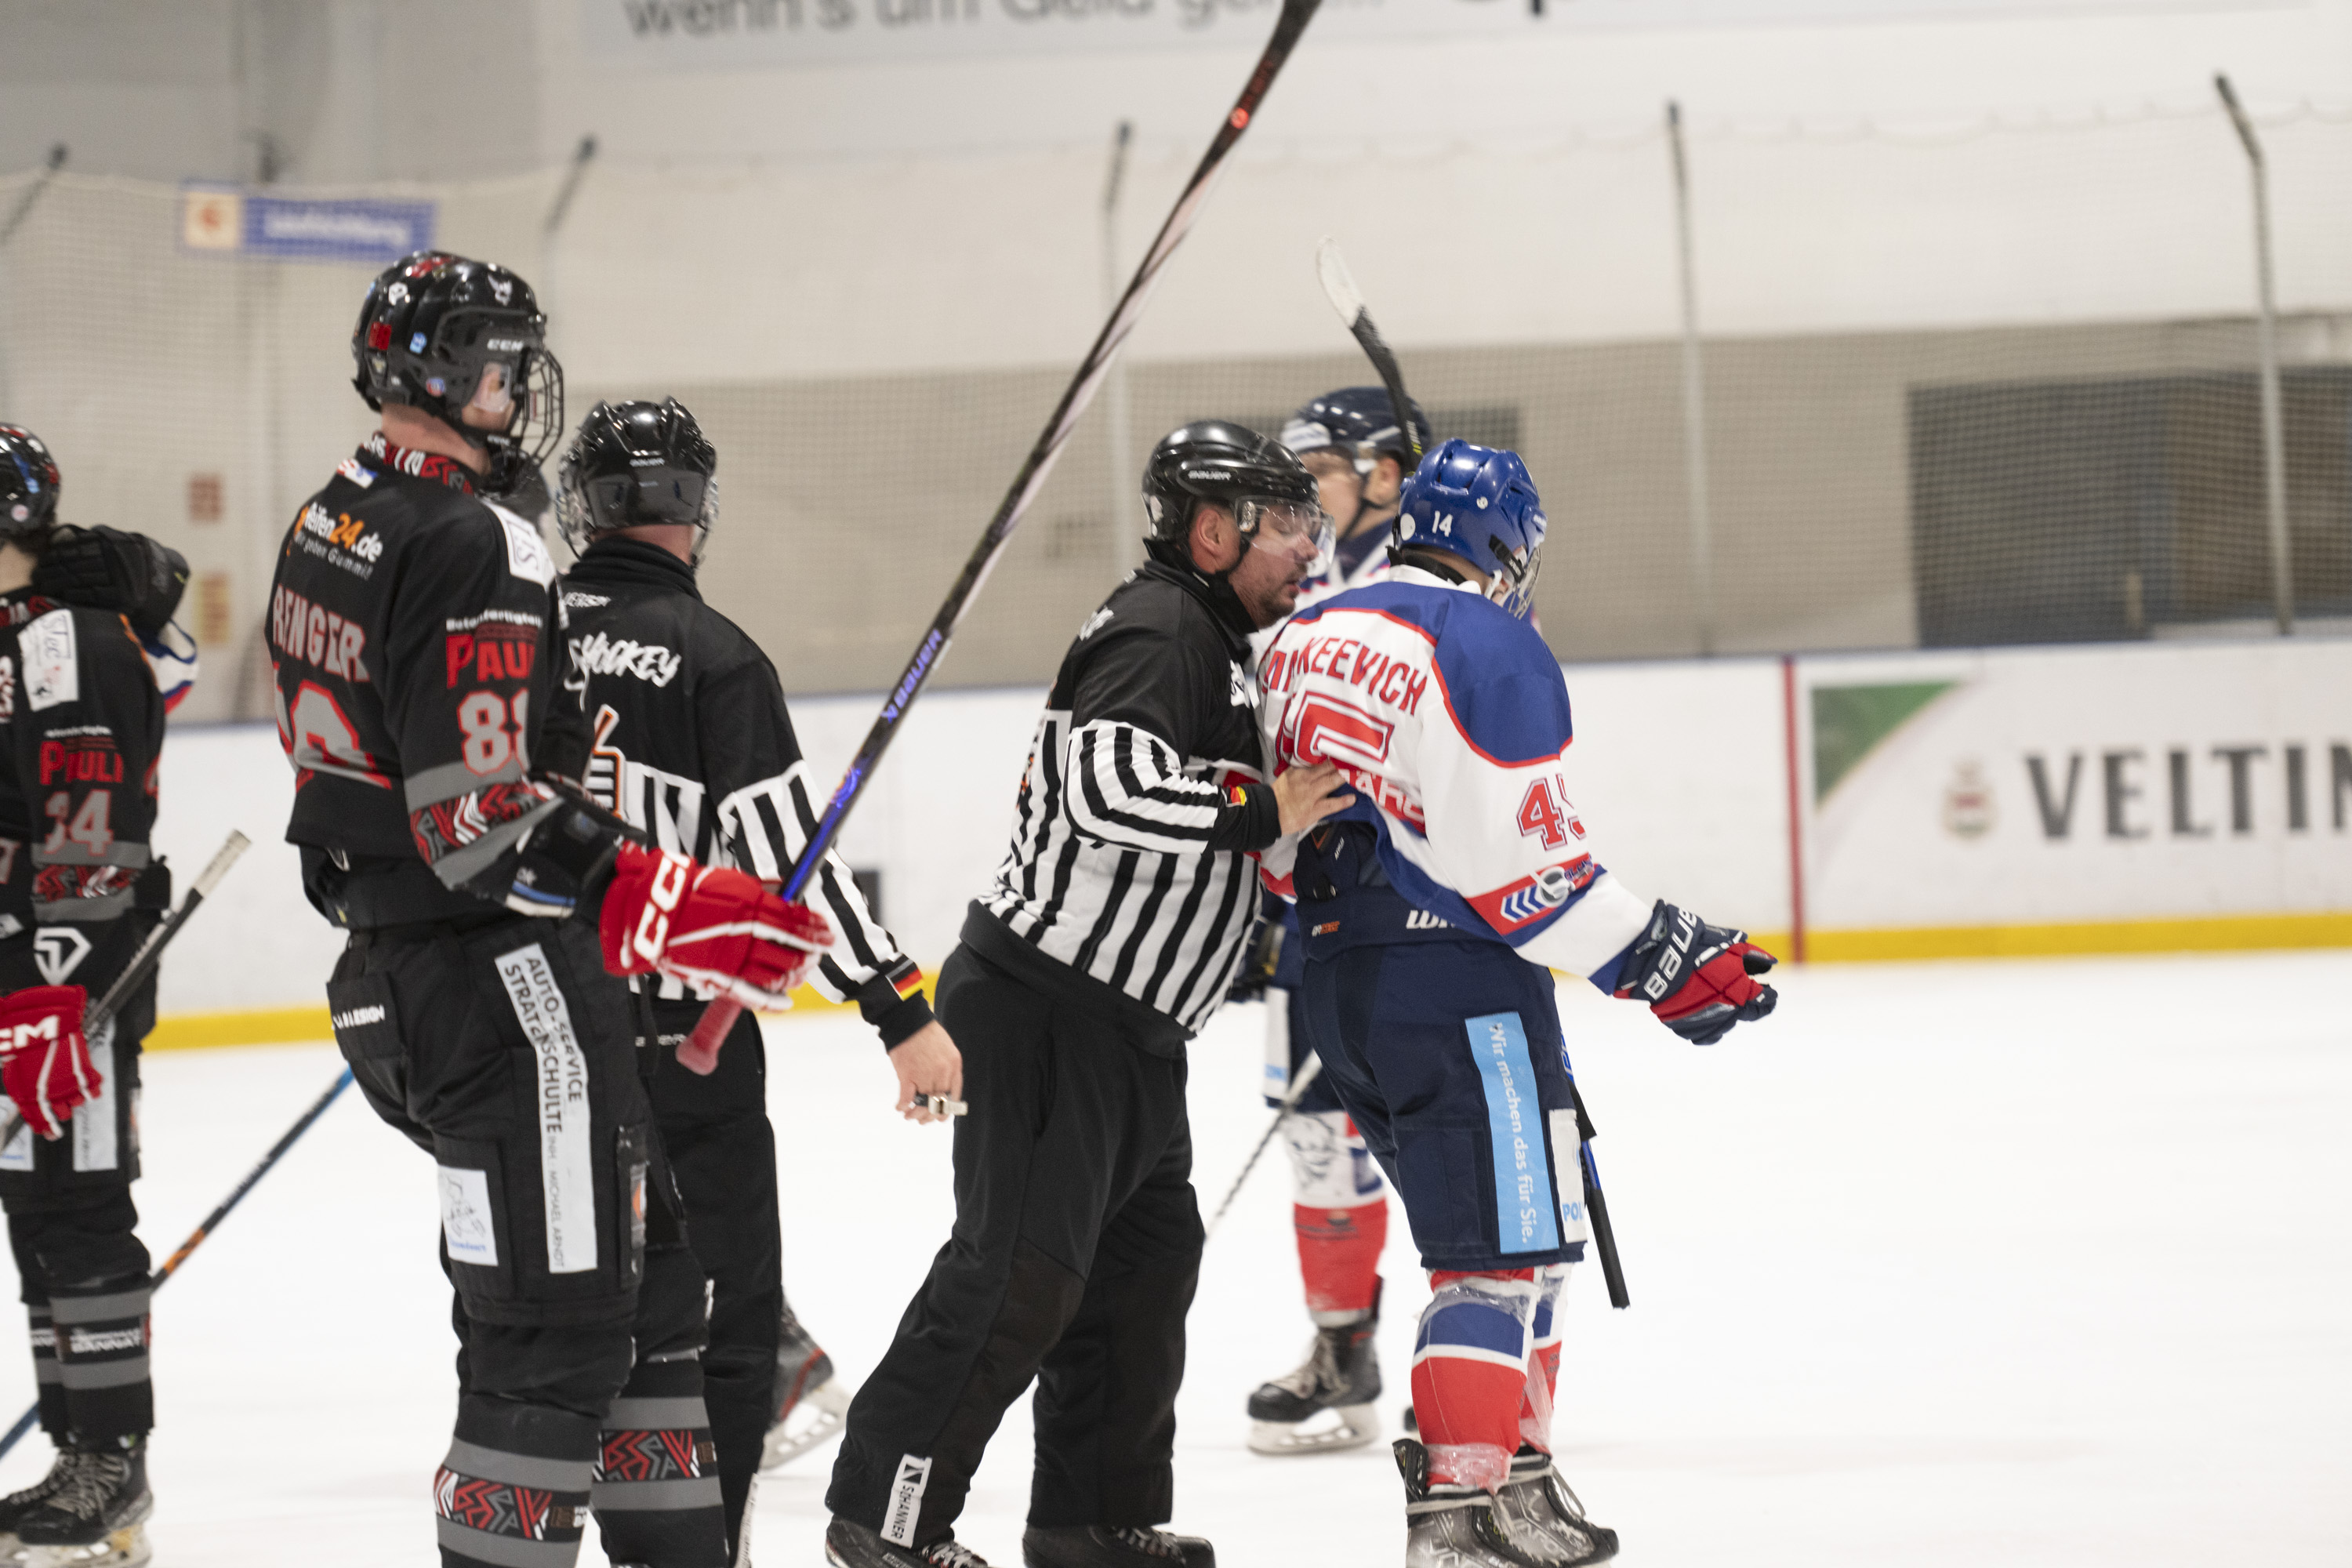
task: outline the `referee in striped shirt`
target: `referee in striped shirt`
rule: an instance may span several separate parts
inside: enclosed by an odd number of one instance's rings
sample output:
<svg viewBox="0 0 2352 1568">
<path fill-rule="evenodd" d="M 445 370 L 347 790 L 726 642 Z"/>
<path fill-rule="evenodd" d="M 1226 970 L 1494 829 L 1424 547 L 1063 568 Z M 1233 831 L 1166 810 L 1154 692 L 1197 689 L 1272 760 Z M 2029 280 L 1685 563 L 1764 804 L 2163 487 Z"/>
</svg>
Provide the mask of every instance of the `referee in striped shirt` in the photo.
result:
<svg viewBox="0 0 2352 1568">
<path fill-rule="evenodd" d="M 1173 1413 L 1203 1234 L 1192 1184 L 1184 1047 L 1227 992 L 1255 910 L 1255 853 L 1352 802 L 1328 764 L 1265 781 L 1247 637 L 1291 613 L 1300 583 L 1328 559 L 1331 534 L 1311 475 L 1280 443 L 1228 421 L 1199 421 L 1160 441 L 1143 475 L 1149 559 L 1080 627 L 1046 701 L 1018 797 L 1012 847 L 939 976 L 939 1016 L 962 1049 L 968 1114 L 955 1131 L 956 1223 L 884 1359 L 855 1400 L 829 1493 L 828 1560 L 843 1568 L 978 1563 L 951 1529 L 1001 1414 L 1035 1377 L 1036 1469 L 1022 1559 L 1033 1568 L 1200 1568 L 1215 1561 L 1207 1542 L 1155 1530 L 1171 1517 Z"/>
</svg>

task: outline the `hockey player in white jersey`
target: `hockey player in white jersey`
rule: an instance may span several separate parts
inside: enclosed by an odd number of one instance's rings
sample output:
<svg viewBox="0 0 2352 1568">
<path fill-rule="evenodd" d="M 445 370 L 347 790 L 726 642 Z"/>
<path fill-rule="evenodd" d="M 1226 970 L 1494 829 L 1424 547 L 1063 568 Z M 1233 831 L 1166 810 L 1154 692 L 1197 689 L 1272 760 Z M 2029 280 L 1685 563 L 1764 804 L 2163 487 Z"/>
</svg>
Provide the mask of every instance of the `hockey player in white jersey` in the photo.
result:
<svg viewBox="0 0 2352 1568">
<path fill-rule="evenodd" d="M 1380 1436 L 1374 1402 L 1383 1390 L 1375 1346 L 1381 1287 L 1379 1266 L 1390 1219 L 1386 1184 L 1329 1083 L 1318 1076 L 1305 1081 L 1281 1127 L 1291 1170 L 1293 1218 L 1306 1305 L 1316 1332 L 1301 1365 L 1260 1385 L 1247 1399 L 1253 1450 L 1272 1455 L 1297 1455 L 1366 1445 Z M 1316 479 L 1321 509 L 1335 521 L 1335 543 L 1328 569 L 1301 585 L 1300 608 L 1387 574 L 1391 526 L 1415 451 L 1431 445 L 1429 425 L 1418 405 L 1408 400 L 1409 432 L 1383 386 L 1351 386 L 1320 395 L 1297 410 L 1284 426 L 1281 438 Z M 1264 1089 L 1269 1108 L 1278 1107 L 1311 1062 L 1298 991 L 1302 964 L 1297 912 L 1289 901 L 1269 892 L 1245 978 L 1234 988 L 1236 1000 L 1265 996 L 1266 1037 Z"/>
<path fill-rule="evenodd" d="M 1581 975 L 1606 994 L 1643 1002 L 1675 1033 L 1702 1045 L 1771 1011 L 1770 954 L 1674 905 L 1640 899 L 1601 865 L 1567 788 L 1570 709 L 1560 668 L 1525 618 L 1546 525 L 1537 491 L 1517 455 L 1452 440 L 1428 455 L 1404 488 L 1390 576 L 1298 613 L 1263 657 L 1263 727 L 1276 769 L 1334 763 L 1356 790 L 1356 804 L 1264 857 L 1266 876 L 1297 899 L 1305 939 L 1305 1018 L 1325 1074 L 1400 1194 L 1434 1296 L 1421 1320 L 1411 1384 L 1420 1437 L 1395 1444 L 1407 1490 L 1408 1568 L 1562 1568 L 1613 1556 L 1615 1533 L 1591 1523 L 1552 1468 L 1550 1423 L 1559 1351 L 1553 1308 L 1585 1241 L 1580 1118 L 1549 969 Z"/>
</svg>

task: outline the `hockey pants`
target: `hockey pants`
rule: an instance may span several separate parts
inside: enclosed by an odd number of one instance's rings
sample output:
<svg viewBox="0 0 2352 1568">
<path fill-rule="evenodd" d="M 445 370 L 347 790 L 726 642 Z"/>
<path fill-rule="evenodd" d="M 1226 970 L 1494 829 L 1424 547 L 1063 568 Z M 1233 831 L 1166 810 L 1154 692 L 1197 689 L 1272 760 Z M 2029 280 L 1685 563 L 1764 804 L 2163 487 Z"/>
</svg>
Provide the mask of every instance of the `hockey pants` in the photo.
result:
<svg viewBox="0 0 2352 1568">
<path fill-rule="evenodd" d="M 603 972 L 593 929 L 582 922 L 498 918 L 462 930 L 443 923 L 354 933 L 328 991 L 341 1049 L 378 1115 L 433 1155 L 439 1170 L 443 1267 L 454 1283 L 459 1400 L 453 1441 L 434 1481 L 437 1536 L 446 1568 L 571 1568 L 592 1505 L 610 1558 L 652 1568 L 721 1568 L 725 1561 L 719 1487 L 702 1395 L 703 1279 L 687 1238 L 637 1067 L 626 987 Z"/>
<path fill-rule="evenodd" d="M 1184 1366 L 1184 1320 L 1195 1288 L 1203 1234 L 1192 1184 L 1184 1061 L 1146 1054 L 1108 1018 L 1034 990 L 961 947 L 940 971 L 939 1016 L 963 1052 L 968 1113 L 955 1126 L 956 1226 L 902 1319 L 891 1348 L 854 1400 L 826 1500 L 833 1513 L 872 1527 L 898 1544 L 925 1546 L 949 1533 L 1001 1415 L 1034 1377 L 1035 1466 L 1028 1521 L 1036 1526 L 1159 1524 L 1172 1516 L 1173 1404 Z"/>
<path fill-rule="evenodd" d="M 748 1012 L 739 1016 L 711 1076 L 698 1076 L 677 1065 L 673 1037 L 688 1034 L 702 1012 L 701 1005 L 654 1004 L 657 1027 L 666 1043 L 649 1088 L 662 1138 L 691 1227 L 694 1252 L 711 1281 L 709 1342 L 703 1356 L 704 1394 L 717 1450 L 730 1561 L 738 1557 L 742 1521 L 775 1407 L 775 1382 L 783 1298 L 775 1140 L 766 1111 L 764 1044 L 758 1019 Z"/>
<path fill-rule="evenodd" d="M 61 1138 L 46 1142 L 25 1126 L 0 1153 L 0 1192 L 27 1319 L 41 1427 L 57 1442 L 102 1443 L 146 1433 L 154 1426 L 149 1349 L 150 1255 L 134 1232 L 139 1217 L 129 1188 L 140 1174 L 136 1113 L 141 1059 L 138 1032 L 152 1026 L 152 984 L 117 1020 L 128 1028 L 102 1027 L 89 1045 L 102 1082 L 99 1095 L 75 1110 Z"/>
</svg>

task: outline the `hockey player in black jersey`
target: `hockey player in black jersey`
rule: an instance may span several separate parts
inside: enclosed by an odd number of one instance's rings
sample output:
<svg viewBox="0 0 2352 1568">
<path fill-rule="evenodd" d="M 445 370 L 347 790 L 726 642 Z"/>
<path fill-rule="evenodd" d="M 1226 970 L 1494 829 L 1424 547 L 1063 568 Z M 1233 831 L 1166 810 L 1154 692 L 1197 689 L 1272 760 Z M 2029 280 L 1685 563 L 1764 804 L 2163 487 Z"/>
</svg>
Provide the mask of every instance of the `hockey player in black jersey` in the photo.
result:
<svg viewBox="0 0 2352 1568">
<path fill-rule="evenodd" d="M 570 1568 L 592 1505 L 611 1559 L 654 1568 L 716 1568 L 725 1561 L 720 1492 L 703 1398 L 704 1293 L 635 1060 L 627 975 L 658 973 L 757 1005 L 777 1002 L 830 942 L 823 917 L 774 897 L 750 877 L 638 842 L 581 790 L 590 744 L 578 679 L 568 670 L 554 563 L 536 529 L 495 501 L 550 453 L 561 431 L 560 380 L 530 288 L 502 267 L 423 252 L 381 274 L 365 297 L 352 342 L 358 388 L 383 423 L 295 518 L 281 548 L 268 617 L 281 736 L 298 779 L 290 826 L 311 903 L 352 934 L 327 992 L 338 1042 L 373 1110 L 435 1158 L 459 1352 L 457 1430 L 433 1485 L 443 1563 Z"/>
<path fill-rule="evenodd" d="M 1022 1556 L 1030 1568 L 1211 1568 L 1210 1543 L 1158 1530 L 1173 1512 L 1173 1411 L 1203 1236 L 1192 1180 L 1184 1046 L 1227 994 L 1256 904 L 1255 852 L 1349 803 L 1330 769 L 1265 783 L 1247 636 L 1283 618 L 1330 545 L 1313 480 L 1291 452 L 1251 429 L 1208 420 L 1172 432 L 1153 451 L 1143 478 L 1150 560 L 1081 625 L 1047 699 L 1020 791 L 1013 846 L 939 976 L 940 1013 L 965 1051 L 968 1116 L 955 1129 L 956 1224 L 886 1356 L 855 1400 L 829 1490 L 828 1561 L 843 1568 L 986 1568 L 951 1532 L 986 1442 L 1008 1405 L 1035 1377 L 1036 1468 Z"/>
<path fill-rule="evenodd" d="M 186 570 L 177 555 L 133 534 L 66 528 L 56 521 L 60 477 L 52 456 L 31 432 L 0 425 L 0 1075 L 23 1124 L 0 1150 L 0 1194 L 30 1322 L 40 1423 L 58 1446 L 54 1468 L 37 1485 L 0 1500 L 0 1553 L 12 1562 L 128 1565 L 148 1562 L 145 1444 L 154 1418 L 147 1339 L 149 1256 L 134 1233 L 140 1044 L 155 1017 L 152 980 L 110 1020 L 85 1037 L 84 1006 L 119 974 L 168 900 L 168 878 L 150 852 L 166 701 L 131 625 L 160 630 L 176 605 Z"/>
<path fill-rule="evenodd" d="M 818 822 L 777 670 L 748 635 L 701 600 L 695 572 L 717 512 L 716 454 L 688 410 L 674 401 L 595 405 L 559 468 L 558 517 L 565 540 L 583 553 L 564 579 L 572 667 L 583 677 L 593 742 L 586 781 L 592 795 L 657 841 L 777 881 L 792 868 Z M 637 983 L 660 1053 L 648 1089 L 712 1294 L 705 1381 L 734 1562 L 748 1563 L 748 1504 L 772 1422 L 777 1448 L 809 1447 L 812 1434 L 782 1427 L 780 1405 L 815 1400 L 832 1418 L 813 1430 L 835 1432 L 847 1396 L 826 1381 L 831 1367 L 803 1331 L 779 1343 L 790 1317 L 783 1292 L 773 1131 L 766 1116 L 764 1047 L 756 1017 L 740 1014 L 710 1077 L 684 1070 L 673 1058 L 703 1010 L 675 981 Z M 961 1060 L 919 989 L 920 973 L 870 913 L 846 868 L 830 854 L 811 891 L 841 939 L 810 979 L 835 1001 L 854 1000 L 878 1034 L 897 1073 L 901 1113 L 929 1121 L 919 1095 L 961 1096 Z"/>
</svg>

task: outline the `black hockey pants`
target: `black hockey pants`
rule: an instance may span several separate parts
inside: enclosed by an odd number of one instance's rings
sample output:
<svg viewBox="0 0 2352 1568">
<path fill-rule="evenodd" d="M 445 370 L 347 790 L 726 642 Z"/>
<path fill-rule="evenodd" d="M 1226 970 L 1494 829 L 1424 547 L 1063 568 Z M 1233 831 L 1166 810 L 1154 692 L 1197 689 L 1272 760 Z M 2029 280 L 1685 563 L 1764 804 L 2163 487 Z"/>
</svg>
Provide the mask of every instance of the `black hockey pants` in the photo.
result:
<svg viewBox="0 0 2352 1568">
<path fill-rule="evenodd" d="M 593 930 L 583 922 L 497 917 L 462 929 L 444 922 L 355 933 L 328 990 L 340 1047 L 378 1115 L 433 1155 L 439 1169 L 443 1268 L 454 1282 L 459 1401 L 453 1441 L 434 1482 L 441 1560 L 449 1568 L 570 1568 L 593 1505 L 609 1557 L 654 1568 L 720 1568 L 725 1561 L 719 1492 L 702 1389 L 703 1283 L 678 1213 L 636 1062 L 629 993 L 602 970 Z"/>
<path fill-rule="evenodd" d="M 1002 1413 L 1035 1377 L 1036 1457 L 1029 1522 L 1037 1525 L 1157 1525 L 1172 1515 L 1173 1405 L 1184 1366 L 1184 1321 L 1196 1284 L 1203 1233 L 1192 1185 L 1185 1063 L 1138 1050 L 1109 1018 L 1042 994 L 961 946 L 940 972 L 939 1016 L 962 1051 L 968 1113 L 954 1129 L 957 1220 L 882 1362 L 855 1397 L 826 1501 L 834 1513 L 877 1529 L 897 1543 L 923 1546 L 949 1533 Z"/>
<path fill-rule="evenodd" d="M 716 1071 L 704 1078 L 677 1065 L 675 1041 L 692 1030 L 703 1005 L 655 1003 L 656 1028 L 666 1042 L 649 1089 L 666 1151 L 688 1216 L 695 1254 L 712 1283 L 708 1345 L 703 1355 L 704 1394 L 715 1438 L 730 1557 L 740 1557 L 737 1543 L 772 1415 L 783 1294 L 774 1133 L 766 1113 L 764 1042 L 756 1016 L 742 1013 L 724 1044 Z"/>
<path fill-rule="evenodd" d="M 25 1127 L 0 1152 L 0 1194 L 27 1316 L 41 1427 L 57 1442 L 102 1443 L 146 1433 L 154 1426 L 148 1327 L 151 1258 L 134 1231 L 139 1219 L 130 1189 L 140 1173 L 136 1102 L 140 1080 L 140 1037 L 152 1025 L 152 984 L 143 987 L 116 1023 L 89 1043 L 101 1084 L 99 1095 L 76 1110 L 58 1141 L 44 1141 Z"/>
</svg>

